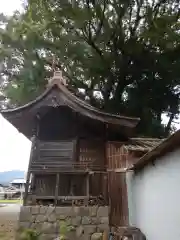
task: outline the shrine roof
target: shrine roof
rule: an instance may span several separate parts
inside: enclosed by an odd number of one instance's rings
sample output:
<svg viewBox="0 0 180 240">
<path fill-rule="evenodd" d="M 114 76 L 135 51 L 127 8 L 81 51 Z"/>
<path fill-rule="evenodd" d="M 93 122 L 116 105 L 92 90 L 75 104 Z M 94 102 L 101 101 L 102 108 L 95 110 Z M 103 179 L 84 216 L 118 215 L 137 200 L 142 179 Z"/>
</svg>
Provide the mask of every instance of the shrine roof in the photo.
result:
<svg viewBox="0 0 180 240">
<path fill-rule="evenodd" d="M 29 125 L 30 129 L 32 126 L 33 118 L 38 114 L 41 107 L 49 107 L 47 106 L 53 107 L 66 106 L 74 111 L 91 119 L 97 120 L 107 124 L 114 125 L 118 125 L 122 127 L 133 128 L 137 125 L 140 119 L 136 118 L 119 115 L 112 114 L 104 112 L 92 106 L 87 102 L 80 99 L 58 80 L 54 78 L 48 85 L 47 89 L 39 96 L 34 100 L 22 106 L 12 109 L 7 109 L 0 112 L 3 116 L 6 119 L 16 127 L 19 131 L 28 136 L 29 132 L 26 125 Z"/>
</svg>

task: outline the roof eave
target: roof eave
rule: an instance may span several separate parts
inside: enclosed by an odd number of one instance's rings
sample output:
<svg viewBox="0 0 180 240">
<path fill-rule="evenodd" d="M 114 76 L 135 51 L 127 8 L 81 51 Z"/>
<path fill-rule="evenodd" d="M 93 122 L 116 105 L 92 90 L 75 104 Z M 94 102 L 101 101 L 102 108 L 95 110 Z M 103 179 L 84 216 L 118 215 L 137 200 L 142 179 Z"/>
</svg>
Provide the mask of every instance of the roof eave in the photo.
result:
<svg viewBox="0 0 180 240">
<path fill-rule="evenodd" d="M 25 106 L 18 107 L 14 109 L 3 110 L 0 112 L 4 118 L 11 122 L 14 126 L 13 121 L 13 119 L 21 118 L 20 114 L 26 113 L 30 110 L 37 104 L 44 100 L 46 97 L 53 89 L 58 88 L 67 98 L 71 106 L 70 107 L 72 108 L 76 108 L 81 110 L 81 114 L 84 110 L 86 116 L 105 123 L 108 124 L 116 126 L 125 127 L 129 129 L 133 129 L 136 127 L 140 120 L 139 118 L 134 118 L 117 115 L 106 113 L 103 112 L 97 109 L 80 99 L 73 95 L 66 87 L 59 83 L 55 82 L 53 84 L 49 85 L 46 91 L 34 100 L 24 105 Z"/>
<path fill-rule="evenodd" d="M 130 169 L 131 170 L 139 170 L 141 169 L 148 164 L 153 161 L 158 157 L 161 157 L 168 152 L 170 152 L 178 146 L 180 137 L 180 130 L 179 130 L 172 135 L 166 139 L 160 144 L 154 148 L 149 152 L 146 154 L 135 163 Z"/>
</svg>

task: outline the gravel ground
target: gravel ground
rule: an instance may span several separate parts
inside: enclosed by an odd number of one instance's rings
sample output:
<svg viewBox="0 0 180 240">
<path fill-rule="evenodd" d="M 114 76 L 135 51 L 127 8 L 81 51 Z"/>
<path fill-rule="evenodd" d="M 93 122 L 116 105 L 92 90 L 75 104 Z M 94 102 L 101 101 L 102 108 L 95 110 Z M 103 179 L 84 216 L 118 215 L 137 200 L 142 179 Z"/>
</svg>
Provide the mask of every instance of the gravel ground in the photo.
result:
<svg viewBox="0 0 180 240">
<path fill-rule="evenodd" d="M 0 208 L 0 240 L 14 240 L 15 238 L 15 232 L 17 227 L 18 219 L 19 219 L 20 205 L 18 204 L 13 205 L 11 204 L 12 205 L 8 205 L 1 207 Z"/>
</svg>

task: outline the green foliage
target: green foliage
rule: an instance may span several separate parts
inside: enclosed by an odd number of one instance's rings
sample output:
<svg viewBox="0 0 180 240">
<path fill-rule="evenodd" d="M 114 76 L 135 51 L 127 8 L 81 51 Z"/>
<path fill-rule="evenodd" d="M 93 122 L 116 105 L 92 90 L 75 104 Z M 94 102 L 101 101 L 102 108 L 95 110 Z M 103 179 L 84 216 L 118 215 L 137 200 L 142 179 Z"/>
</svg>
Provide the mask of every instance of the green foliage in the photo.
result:
<svg viewBox="0 0 180 240">
<path fill-rule="evenodd" d="M 60 229 L 59 230 L 60 240 L 65 240 L 68 233 L 74 230 L 74 227 L 73 226 L 69 226 L 66 221 L 60 221 Z"/>
<path fill-rule="evenodd" d="M 18 232 L 19 240 L 39 240 L 40 237 L 42 233 L 40 233 L 33 229 L 28 229 L 21 228 Z M 74 231 L 75 228 L 72 226 L 68 225 L 66 221 L 60 221 L 59 234 L 59 239 L 61 240 L 65 240 L 67 236 L 68 233 L 72 231 Z M 2 234 L 2 238 L 3 237 L 6 235 Z"/>
<path fill-rule="evenodd" d="M 39 240 L 40 235 L 41 234 L 36 231 L 31 229 L 24 229 L 20 231 L 20 233 L 19 240 Z"/>
<path fill-rule="evenodd" d="M 5 26 L 0 33 L 0 60 L 2 64 L 1 79 L 2 90 L 5 96 L 11 100 L 10 104 L 21 105 L 36 97 L 45 87 L 48 79 L 52 74 L 52 60 L 56 56 L 56 68 L 62 70 L 72 86 L 85 89 L 85 94 L 89 96 L 91 104 L 109 112 L 118 113 L 125 115 L 141 117 L 141 123 L 138 128 L 138 134 L 152 136 L 164 136 L 170 133 L 172 123 L 179 112 L 179 92 L 180 76 L 179 65 L 180 41 L 179 30 L 180 26 L 179 15 L 179 1 L 169 0 L 165 1 L 159 0 L 104 0 L 100 1 L 90 0 L 61 0 L 29 0 L 24 14 L 16 13 L 10 18 L 1 15 L 1 21 Z M 164 113 L 168 114 L 170 120 L 166 127 L 162 125 L 162 117 Z M 95 89 L 99 90 L 101 98 L 93 94 Z"/>
</svg>

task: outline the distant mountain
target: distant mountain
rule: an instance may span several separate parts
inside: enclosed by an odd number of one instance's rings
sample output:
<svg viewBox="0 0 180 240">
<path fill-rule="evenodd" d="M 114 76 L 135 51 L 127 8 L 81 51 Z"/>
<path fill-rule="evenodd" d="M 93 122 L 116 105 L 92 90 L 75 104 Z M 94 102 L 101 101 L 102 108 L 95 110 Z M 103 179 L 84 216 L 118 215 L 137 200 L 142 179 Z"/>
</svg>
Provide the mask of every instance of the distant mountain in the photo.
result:
<svg viewBox="0 0 180 240">
<path fill-rule="evenodd" d="M 0 172 L 0 184 L 9 184 L 12 180 L 20 178 L 24 178 L 25 177 L 25 173 L 24 171 L 16 170 L 11 170 L 13 171 Z"/>
</svg>

